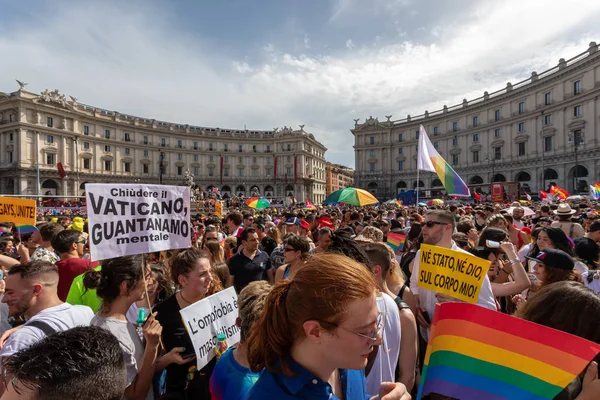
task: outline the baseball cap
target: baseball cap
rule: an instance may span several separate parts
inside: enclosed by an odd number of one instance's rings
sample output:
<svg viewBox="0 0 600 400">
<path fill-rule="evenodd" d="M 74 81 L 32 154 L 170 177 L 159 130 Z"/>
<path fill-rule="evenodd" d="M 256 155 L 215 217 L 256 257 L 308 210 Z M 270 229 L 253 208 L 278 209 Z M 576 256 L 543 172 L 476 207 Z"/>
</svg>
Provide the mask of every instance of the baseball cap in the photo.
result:
<svg viewBox="0 0 600 400">
<path fill-rule="evenodd" d="M 302 228 L 308 231 L 310 231 L 310 226 L 308 222 L 304 220 L 300 220 L 300 224 Z"/>
<path fill-rule="evenodd" d="M 592 232 L 600 231 L 600 221 L 594 221 L 596 222 L 592 222 L 592 224 L 590 226 L 589 231 Z"/>
<path fill-rule="evenodd" d="M 565 252 L 561 250 L 555 249 L 546 249 L 541 251 L 534 257 L 526 257 L 532 260 L 542 263 L 547 266 L 551 267 L 571 271 L 574 267 L 574 262 L 571 256 Z"/>
<path fill-rule="evenodd" d="M 294 224 L 300 226 L 301 226 L 301 224 L 299 218 L 295 217 L 293 217 L 286 220 L 285 224 L 289 225 L 293 225 Z"/>
</svg>

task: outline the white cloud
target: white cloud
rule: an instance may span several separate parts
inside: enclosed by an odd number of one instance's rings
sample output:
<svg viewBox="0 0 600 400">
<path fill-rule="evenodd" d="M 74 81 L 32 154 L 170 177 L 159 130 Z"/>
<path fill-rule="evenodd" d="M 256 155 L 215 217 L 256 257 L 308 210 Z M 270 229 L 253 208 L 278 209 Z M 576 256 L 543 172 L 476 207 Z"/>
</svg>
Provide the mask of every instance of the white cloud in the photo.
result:
<svg viewBox="0 0 600 400">
<path fill-rule="evenodd" d="M 10 34 L 0 34 L 0 54 L 10 54 L 10 62 L 3 63 L 0 79 L 0 91 L 16 90 L 15 78 L 30 82 L 28 89 L 38 91 L 57 88 L 89 104 L 140 116 L 181 123 L 228 128 L 271 129 L 277 126 L 306 124 L 305 130 L 313 132 L 329 149 L 327 157 L 335 162 L 354 165 L 352 119 L 392 114 L 397 119 L 461 102 L 463 98 L 473 98 L 528 77 L 532 70 L 541 71 L 557 62 L 560 57 L 569 58 L 585 50 L 590 41 L 600 39 L 600 28 L 595 22 L 600 16 L 600 2 L 584 0 L 577 7 L 586 13 L 565 13 L 561 2 L 507 0 L 502 2 L 483 2 L 460 14 L 460 24 L 444 20 L 432 21 L 438 35 L 434 42 L 424 44 L 407 35 L 391 45 L 376 37 L 369 45 L 359 46 L 349 39 L 343 48 L 324 54 L 300 54 L 276 48 L 268 38 L 256 50 L 264 59 L 248 61 L 243 54 L 234 59 L 199 39 L 168 25 L 160 10 L 153 8 L 134 8 L 122 3 L 117 9 L 100 2 L 91 7 L 78 3 L 62 8 L 58 2 L 54 14 L 44 15 L 44 23 L 34 24 L 22 23 L 9 27 Z M 354 0 L 339 0 L 340 17 L 355 5 Z M 366 43 L 373 39 L 360 37 L 358 30 L 355 38 Z M 540 29 L 540 20 L 548 29 Z"/>
</svg>

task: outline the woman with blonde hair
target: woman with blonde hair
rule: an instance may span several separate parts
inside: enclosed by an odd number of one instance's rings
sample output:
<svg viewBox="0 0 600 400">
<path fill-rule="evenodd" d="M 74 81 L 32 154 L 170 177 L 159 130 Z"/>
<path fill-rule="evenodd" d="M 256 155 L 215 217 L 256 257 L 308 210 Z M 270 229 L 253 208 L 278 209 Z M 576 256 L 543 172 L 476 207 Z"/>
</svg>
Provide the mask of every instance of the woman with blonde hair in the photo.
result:
<svg viewBox="0 0 600 400">
<path fill-rule="evenodd" d="M 270 399 L 366 399 L 366 382 L 363 370 L 374 347 L 380 345 L 383 316 L 379 313 L 376 302 L 377 285 L 370 271 L 363 265 L 345 256 L 328 253 L 312 257 L 296 275 L 293 280 L 284 280 L 277 284 L 268 295 L 262 316 L 251 332 L 248 342 L 248 358 L 250 369 L 255 372 L 265 369 L 245 400 Z M 401 383 L 382 382 L 380 386 L 379 396 L 373 398 L 404 400 L 411 399 L 405 388 Z"/>
<path fill-rule="evenodd" d="M 272 222 L 269 221 L 265 223 L 265 234 L 274 240 L 277 244 L 278 245 L 280 245 L 282 241 L 280 231 L 278 230 L 276 225 Z"/>
<path fill-rule="evenodd" d="M 212 265 L 219 263 L 225 263 L 224 254 L 224 249 L 218 242 L 214 241 L 204 242 L 204 251 L 207 255 Z"/>
</svg>

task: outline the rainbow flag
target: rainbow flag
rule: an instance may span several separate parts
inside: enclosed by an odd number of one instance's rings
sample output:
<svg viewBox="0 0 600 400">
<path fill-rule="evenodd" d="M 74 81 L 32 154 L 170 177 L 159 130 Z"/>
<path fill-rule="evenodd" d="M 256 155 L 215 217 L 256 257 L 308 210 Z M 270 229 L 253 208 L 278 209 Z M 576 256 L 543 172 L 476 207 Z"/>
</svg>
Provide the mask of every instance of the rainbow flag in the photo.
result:
<svg viewBox="0 0 600 400">
<path fill-rule="evenodd" d="M 387 242 L 386 240 L 387 245 L 393 249 L 395 251 L 403 251 L 405 245 L 406 235 L 398 233 L 388 232 L 387 237 Z"/>
<path fill-rule="evenodd" d="M 554 186 L 554 185 L 550 187 L 550 189 L 549 193 L 559 199 L 563 199 L 563 200 L 569 197 L 569 193 L 565 190 L 557 186 Z"/>
<path fill-rule="evenodd" d="M 39 230 L 37 227 L 30 225 L 20 225 L 16 226 L 17 232 L 21 235 L 37 232 L 39 232 Z"/>
<path fill-rule="evenodd" d="M 593 185 L 597 193 L 599 193 L 600 196 L 600 184 L 596 182 L 595 181 Z"/>
<path fill-rule="evenodd" d="M 402 202 L 400 202 L 397 198 L 395 201 L 395 205 L 398 207 L 402 207 Z"/>
<path fill-rule="evenodd" d="M 311 210 L 316 210 L 316 207 L 307 199 L 306 198 L 304 209 Z"/>
<path fill-rule="evenodd" d="M 417 165 L 417 169 L 434 172 L 438 175 L 448 195 L 467 197 L 471 196 L 469 189 L 462 179 L 446 161 L 442 158 L 433 145 L 428 137 L 424 127 L 420 124 L 419 133 L 419 139 Z"/>
<path fill-rule="evenodd" d="M 436 305 L 430 337 L 417 399 L 429 393 L 435 393 L 463 400 L 473 400 L 530 399 L 535 400 L 552 399 L 586 368 L 588 364 L 600 351 L 600 345 L 573 335 L 478 306 L 465 303 L 445 303 Z"/>
</svg>

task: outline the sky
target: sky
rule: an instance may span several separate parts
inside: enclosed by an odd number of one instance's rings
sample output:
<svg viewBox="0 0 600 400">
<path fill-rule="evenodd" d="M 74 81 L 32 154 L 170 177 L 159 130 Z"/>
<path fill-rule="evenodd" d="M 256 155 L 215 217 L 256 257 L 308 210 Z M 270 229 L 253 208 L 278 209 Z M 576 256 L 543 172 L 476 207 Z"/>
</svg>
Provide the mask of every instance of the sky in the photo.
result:
<svg viewBox="0 0 600 400">
<path fill-rule="evenodd" d="M 79 102 L 140 117 L 190 125 L 233 129 L 270 130 L 277 127 L 302 125 L 327 147 L 326 160 L 354 167 L 353 119 L 392 115 L 394 120 L 453 105 L 504 87 L 508 81 L 515 83 L 555 65 L 561 57 L 568 59 L 586 50 L 591 41 L 600 42 L 600 0 L 501 0 L 188 0 L 70 1 L 0 0 L 0 93 L 18 90 L 16 79 L 29 83 L 27 90 L 35 92 L 53 88 L 77 98 Z"/>
</svg>

